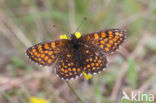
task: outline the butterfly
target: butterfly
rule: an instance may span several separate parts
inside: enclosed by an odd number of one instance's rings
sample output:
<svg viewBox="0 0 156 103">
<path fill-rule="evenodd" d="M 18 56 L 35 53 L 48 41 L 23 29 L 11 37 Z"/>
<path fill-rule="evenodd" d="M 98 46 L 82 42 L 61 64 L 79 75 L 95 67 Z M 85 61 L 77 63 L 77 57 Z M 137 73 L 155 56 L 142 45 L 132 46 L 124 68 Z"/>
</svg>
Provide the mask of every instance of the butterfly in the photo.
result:
<svg viewBox="0 0 156 103">
<path fill-rule="evenodd" d="M 107 53 L 111 53 L 115 52 L 124 41 L 127 35 L 126 31 L 125 30 L 117 29 L 106 29 L 108 30 L 97 31 L 99 32 L 88 33 L 81 36 L 79 33 L 71 34 L 70 38 L 68 39 L 63 39 L 45 42 L 44 42 L 34 45 L 26 50 L 26 53 L 31 60 L 39 65 L 48 66 L 54 65 L 56 73 L 59 77 L 66 80 L 70 80 L 78 77 L 84 72 L 87 74 L 94 74 L 102 72 L 106 67 L 107 61 L 107 59 L 105 55 Z"/>
</svg>

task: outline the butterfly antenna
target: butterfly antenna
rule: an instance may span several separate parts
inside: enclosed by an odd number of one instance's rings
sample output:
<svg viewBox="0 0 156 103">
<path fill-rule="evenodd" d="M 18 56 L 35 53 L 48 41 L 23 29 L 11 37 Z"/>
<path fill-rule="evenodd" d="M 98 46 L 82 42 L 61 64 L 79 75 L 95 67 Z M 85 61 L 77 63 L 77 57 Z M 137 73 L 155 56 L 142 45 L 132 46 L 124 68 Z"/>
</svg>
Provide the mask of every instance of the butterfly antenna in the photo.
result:
<svg viewBox="0 0 156 103">
<path fill-rule="evenodd" d="M 87 21 L 87 17 L 84 17 L 83 19 L 77 28 L 75 32 L 77 32 L 80 28 L 82 24 L 83 24 L 86 19 Z"/>
<path fill-rule="evenodd" d="M 54 24 L 53 23 L 53 28 L 57 29 L 58 32 L 58 27 Z M 64 33 L 68 35 L 70 33 L 63 30 Z M 60 34 L 62 34 L 61 31 Z"/>
</svg>

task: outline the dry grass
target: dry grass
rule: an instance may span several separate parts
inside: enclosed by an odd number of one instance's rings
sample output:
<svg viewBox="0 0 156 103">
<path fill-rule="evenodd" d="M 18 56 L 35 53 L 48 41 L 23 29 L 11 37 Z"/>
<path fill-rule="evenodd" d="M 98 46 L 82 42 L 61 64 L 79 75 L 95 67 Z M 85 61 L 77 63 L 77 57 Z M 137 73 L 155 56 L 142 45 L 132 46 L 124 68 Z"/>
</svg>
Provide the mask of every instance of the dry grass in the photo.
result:
<svg viewBox="0 0 156 103">
<path fill-rule="evenodd" d="M 116 53 L 107 56 L 109 63 L 107 69 L 100 74 L 96 75 L 89 81 L 85 80 L 83 76 L 76 80 L 70 81 L 71 85 L 75 91 L 85 103 L 132 103 L 128 101 L 122 101 L 121 98 L 123 90 L 129 93 L 132 91 L 139 91 L 142 93 L 152 94 L 156 96 L 156 45 L 156 28 L 155 30 L 156 22 L 156 0 L 98 0 L 100 1 L 92 0 L 86 0 L 80 1 L 66 0 L 62 1 L 56 0 L 34 0 L 30 1 L 26 0 L 1 0 L 0 3 L 0 103 L 28 103 L 30 98 L 33 96 L 37 97 L 41 97 L 45 99 L 50 103 L 71 103 L 79 102 L 68 87 L 66 83 L 59 78 L 58 79 L 53 71 L 52 67 L 44 68 L 31 63 L 25 55 L 25 50 L 32 45 L 43 41 L 47 41 L 57 39 L 61 33 L 74 32 L 84 17 L 89 18 L 81 27 L 79 31 L 85 33 L 110 28 L 125 28 L 128 32 L 128 36 L 124 44 Z M 52 27 L 56 24 L 56 28 Z M 154 103 L 153 101 L 148 103 Z M 139 102 L 132 102 L 137 103 Z"/>
</svg>

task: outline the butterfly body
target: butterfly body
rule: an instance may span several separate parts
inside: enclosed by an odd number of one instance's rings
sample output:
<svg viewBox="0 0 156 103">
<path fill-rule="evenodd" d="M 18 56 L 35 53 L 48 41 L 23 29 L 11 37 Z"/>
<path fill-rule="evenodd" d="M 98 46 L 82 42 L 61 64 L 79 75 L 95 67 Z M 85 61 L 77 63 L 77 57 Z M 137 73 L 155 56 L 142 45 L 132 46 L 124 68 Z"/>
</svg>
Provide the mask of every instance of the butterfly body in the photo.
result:
<svg viewBox="0 0 156 103">
<path fill-rule="evenodd" d="M 94 74 L 99 73 L 104 70 L 105 67 L 106 69 L 107 60 L 105 54 L 115 52 L 123 42 L 126 37 L 127 33 L 123 30 L 117 29 L 109 29 L 107 30 L 85 34 L 81 36 L 77 36 L 77 34 L 71 34 L 71 35 L 70 39 L 64 39 L 47 42 L 40 43 L 33 46 L 27 49 L 26 53 L 32 61 L 41 65 L 46 66 L 52 65 L 55 64 L 55 67 L 57 75 L 62 78 L 68 80 L 75 78 L 79 76 L 84 72 L 87 74 Z"/>
<path fill-rule="evenodd" d="M 78 43 L 78 39 L 76 38 L 75 34 L 72 34 L 71 37 L 71 41 L 70 39 L 71 43 L 72 45 L 73 43 L 73 47 L 75 50 L 78 49 L 79 45 Z"/>
</svg>

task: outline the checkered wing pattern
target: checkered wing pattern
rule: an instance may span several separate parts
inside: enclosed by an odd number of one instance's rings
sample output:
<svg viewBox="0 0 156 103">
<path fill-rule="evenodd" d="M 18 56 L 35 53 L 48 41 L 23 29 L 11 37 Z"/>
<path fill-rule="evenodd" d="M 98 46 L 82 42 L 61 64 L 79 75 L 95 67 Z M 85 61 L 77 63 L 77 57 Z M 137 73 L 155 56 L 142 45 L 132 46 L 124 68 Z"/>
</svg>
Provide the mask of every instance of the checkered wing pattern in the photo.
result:
<svg viewBox="0 0 156 103">
<path fill-rule="evenodd" d="M 59 57 L 56 63 L 56 72 L 58 76 L 66 80 L 70 80 L 75 78 L 81 75 L 83 70 L 86 74 L 94 74 L 99 73 L 104 70 L 105 66 L 106 68 L 107 60 L 104 54 L 99 50 L 95 47 L 89 47 L 89 45 L 86 46 L 86 45 L 79 43 L 79 47 L 75 52 L 75 49 L 71 46 L 73 46 L 72 44 L 68 44 L 68 47 L 61 52 Z"/>
<path fill-rule="evenodd" d="M 103 54 L 107 53 L 111 53 L 116 51 L 123 42 L 126 37 L 127 33 L 123 30 L 117 29 L 108 29 L 108 30 L 86 34 L 82 36 L 78 39 L 77 40 L 75 35 L 69 39 L 65 39 L 47 42 L 37 44 L 27 49 L 26 53 L 32 61 L 41 65 L 46 66 L 52 65 L 54 62 L 55 66 L 55 69 L 58 76 L 66 80 L 70 80 L 77 77 L 81 75 L 83 71 L 87 74 L 93 74 L 100 73 L 106 67 L 107 61 L 106 56 Z"/>
<path fill-rule="evenodd" d="M 109 30 L 102 31 L 91 33 L 86 34 L 82 36 L 81 35 L 80 41 L 84 43 L 89 44 L 95 45 L 99 47 L 107 53 L 110 53 L 115 52 L 124 41 L 126 37 L 127 34 L 126 31 L 119 29 L 107 29 Z"/>
<path fill-rule="evenodd" d="M 77 55 L 77 51 L 76 53 L 74 47 L 73 49 L 73 44 L 69 43 L 60 54 L 56 63 L 56 72 L 59 77 L 66 80 L 70 80 L 75 78 L 81 75 L 82 71 L 82 70 L 79 64 L 79 56 Z"/>
<path fill-rule="evenodd" d="M 81 55 L 80 56 L 82 63 L 82 70 L 85 71 L 86 74 L 94 74 L 99 73 L 105 69 L 106 67 L 107 61 L 106 57 L 102 51 L 98 48 L 96 46 L 88 45 L 81 44 L 79 49 L 81 50 L 80 53 Z"/>
<path fill-rule="evenodd" d="M 45 42 L 37 44 L 27 49 L 26 53 L 31 60 L 36 63 L 44 66 L 48 66 L 54 63 L 57 59 L 58 55 L 59 55 L 62 48 L 64 48 L 64 44 L 65 46 L 68 42 L 69 41 L 64 39 L 62 40 L 58 40 L 49 42 Z"/>
</svg>

